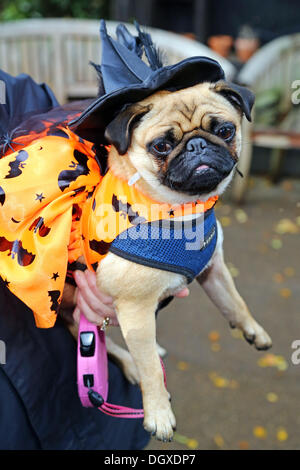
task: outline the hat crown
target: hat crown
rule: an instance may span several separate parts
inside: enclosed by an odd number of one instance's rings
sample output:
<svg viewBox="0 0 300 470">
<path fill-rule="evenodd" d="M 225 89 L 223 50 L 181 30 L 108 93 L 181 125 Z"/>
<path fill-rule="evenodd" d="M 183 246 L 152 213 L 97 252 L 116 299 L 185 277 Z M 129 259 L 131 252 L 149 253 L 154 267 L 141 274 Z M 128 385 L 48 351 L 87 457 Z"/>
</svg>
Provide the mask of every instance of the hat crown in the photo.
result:
<svg viewBox="0 0 300 470">
<path fill-rule="evenodd" d="M 128 30 L 125 25 L 121 24 L 117 27 L 117 40 L 114 40 L 107 32 L 105 21 L 101 19 L 100 28 L 100 34 L 102 46 L 101 74 L 106 94 L 128 86 L 145 82 L 153 73 L 153 71 L 162 67 L 159 55 L 152 42 L 151 36 L 141 30 L 137 22 L 135 24 L 139 36 L 133 36 Z M 150 67 L 141 59 L 144 52 L 148 60 Z"/>
<path fill-rule="evenodd" d="M 110 37 L 107 32 L 105 21 L 101 20 L 100 33 L 102 44 L 102 55 L 101 66 L 93 64 L 101 78 L 102 84 L 98 97 L 81 114 L 69 123 L 70 128 L 83 138 L 98 144 L 105 142 L 104 132 L 106 127 L 123 107 L 141 101 L 157 91 L 164 90 L 175 91 L 193 86 L 206 81 L 215 82 L 224 78 L 224 72 L 219 63 L 209 57 L 196 56 L 187 58 L 173 65 L 163 65 L 158 51 L 154 46 L 150 35 L 140 29 L 139 24 L 135 24 L 139 36 L 134 36 L 127 30 L 126 26 L 121 24 L 117 28 L 117 40 Z M 149 65 L 141 59 L 144 53 Z"/>
</svg>

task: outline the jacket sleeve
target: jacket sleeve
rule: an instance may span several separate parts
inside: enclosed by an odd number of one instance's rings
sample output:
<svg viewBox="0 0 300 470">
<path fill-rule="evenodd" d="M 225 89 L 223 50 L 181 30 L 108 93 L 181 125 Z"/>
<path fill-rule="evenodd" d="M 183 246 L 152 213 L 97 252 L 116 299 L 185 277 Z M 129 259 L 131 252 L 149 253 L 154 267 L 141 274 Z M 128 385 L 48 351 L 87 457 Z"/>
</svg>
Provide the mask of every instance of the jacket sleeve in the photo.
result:
<svg viewBox="0 0 300 470">
<path fill-rule="evenodd" d="M 29 76 L 25 74 L 21 74 L 16 77 L 14 77 L 1 70 L 0 71 L 1 90 L 0 99 L 0 138 L 7 132 L 15 127 L 32 113 L 43 112 L 47 111 L 59 105 L 52 90 L 45 84 L 38 84 Z"/>
</svg>

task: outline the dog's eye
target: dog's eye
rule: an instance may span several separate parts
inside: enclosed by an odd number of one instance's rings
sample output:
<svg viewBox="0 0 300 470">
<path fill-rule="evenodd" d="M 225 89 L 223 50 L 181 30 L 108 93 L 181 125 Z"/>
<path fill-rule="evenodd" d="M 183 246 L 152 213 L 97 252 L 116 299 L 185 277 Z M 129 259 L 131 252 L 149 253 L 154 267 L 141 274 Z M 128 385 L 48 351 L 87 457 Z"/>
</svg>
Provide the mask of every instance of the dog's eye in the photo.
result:
<svg viewBox="0 0 300 470">
<path fill-rule="evenodd" d="M 225 124 L 227 125 L 223 125 L 215 129 L 215 134 L 223 140 L 226 141 L 231 141 L 235 134 L 235 128 L 233 124 Z"/>
<path fill-rule="evenodd" d="M 172 145 L 165 141 L 159 141 L 152 145 L 151 148 L 152 152 L 158 155 L 159 155 L 163 156 L 169 154 L 172 149 Z"/>
</svg>

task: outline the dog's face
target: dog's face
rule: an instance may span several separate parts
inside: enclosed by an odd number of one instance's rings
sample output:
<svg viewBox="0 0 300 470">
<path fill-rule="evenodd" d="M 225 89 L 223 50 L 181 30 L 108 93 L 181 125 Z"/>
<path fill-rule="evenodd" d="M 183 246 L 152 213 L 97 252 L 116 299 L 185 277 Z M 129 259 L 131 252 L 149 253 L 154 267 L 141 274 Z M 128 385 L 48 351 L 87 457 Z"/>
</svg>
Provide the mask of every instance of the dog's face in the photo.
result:
<svg viewBox="0 0 300 470">
<path fill-rule="evenodd" d="M 183 202 L 200 198 L 204 199 L 212 195 L 221 193 L 230 181 L 241 151 L 241 121 L 244 113 L 249 120 L 254 97 L 248 89 L 223 82 L 212 83 L 203 83 L 193 87 L 174 92 L 164 91 L 158 92 L 144 100 L 123 110 L 109 125 L 106 130 L 106 137 L 116 148 L 120 155 L 127 153 L 130 161 L 144 179 L 153 185 L 157 185 L 158 192 L 163 187 L 166 194 L 171 191 L 182 195 Z"/>
</svg>

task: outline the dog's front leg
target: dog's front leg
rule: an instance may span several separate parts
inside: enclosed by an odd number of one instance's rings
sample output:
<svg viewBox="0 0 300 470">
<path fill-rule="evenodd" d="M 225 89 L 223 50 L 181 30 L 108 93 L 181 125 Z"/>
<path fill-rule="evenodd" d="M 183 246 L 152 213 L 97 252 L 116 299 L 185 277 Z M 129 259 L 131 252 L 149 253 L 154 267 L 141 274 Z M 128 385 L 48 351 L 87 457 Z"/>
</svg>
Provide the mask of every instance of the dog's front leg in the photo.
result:
<svg viewBox="0 0 300 470">
<path fill-rule="evenodd" d="M 238 327 L 243 333 L 245 338 L 249 343 L 254 345 L 259 350 L 269 349 L 272 344 L 271 338 L 252 316 L 249 311 L 247 306 L 237 290 L 231 275 L 224 261 L 222 242 L 217 245 L 215 253 L 209 266 L 197 279 L 210 298 L 228 320 L 231 327 Z M 222 240 L 222 231 L 219 225 L 218 232 Z"/>
<path fill-rule="evenodd" d="M 166 441 L 172 438 L 176 422 L 170 404 L 169 395 L 164 385 L 164 381 L 162 369 L 156 345 L 155 300 L 151 299 L 134 301 L 123 300 L 117 299 L 115 303 L 119 323 L 128 348 L 133 358 L 138 370 L 140 378 L 140 384 L 143 397 L 144 419 L 144 428 L 158 439 Z"/>
</svg>

